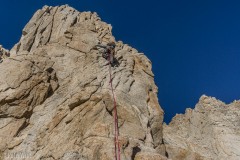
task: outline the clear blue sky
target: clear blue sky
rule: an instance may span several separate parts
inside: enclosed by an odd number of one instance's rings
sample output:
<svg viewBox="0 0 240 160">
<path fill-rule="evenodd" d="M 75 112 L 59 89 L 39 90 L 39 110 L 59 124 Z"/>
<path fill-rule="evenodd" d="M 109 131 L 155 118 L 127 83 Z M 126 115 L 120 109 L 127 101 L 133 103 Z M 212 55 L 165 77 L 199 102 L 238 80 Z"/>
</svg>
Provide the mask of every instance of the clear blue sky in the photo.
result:
<svg viewBox="0 0 240 160">
<path fill-rule="evenodd" d="M 165 121 L 169 122 L 176 113 L 183 113 L 186 107 L 193 108 L 202 94 L 216 97 L 227 103 L 240 98 L 240 12 L 240 1 L 230 0 L 182 0 L 118 0 L 120 1 L 112 0 L 1 0 L 0 5 L 0 43 L 9 49 L 19 40 L 22 29 L 32 16 L 35 11 L 45 5 L 56 5 L 67 4 L 81 11 L 93 11 L 98 13 L 103 20 L 113 25 L 113 32 L 117 40 L 121 40 L 125 43 L 129 44 L 147 55 L 153 63 L 153 70 L 155 74 L 155 80 L 159 89 L 159 102 L 165 112 Z"/>
</svg>

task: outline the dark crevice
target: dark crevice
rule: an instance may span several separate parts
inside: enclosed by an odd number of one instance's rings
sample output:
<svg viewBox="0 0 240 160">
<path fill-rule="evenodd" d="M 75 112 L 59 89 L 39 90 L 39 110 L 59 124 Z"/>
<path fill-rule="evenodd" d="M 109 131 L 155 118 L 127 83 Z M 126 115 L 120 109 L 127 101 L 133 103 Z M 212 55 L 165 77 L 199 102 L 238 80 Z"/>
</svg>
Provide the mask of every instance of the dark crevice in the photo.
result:
<svg viewBox="0 0 240 160">
<path fill-rule="evenodd" d="M 47 82 L 50 83 L 50 85 L 48 89 L 47 94 L 45 98 L 48 98 L 53 95 L 55 91 L 59 88 L 58 79 L 56 75 L 56 74 L 55 70 L 51 67 L 48 68 L 44 71 L 46 71 L 52 76 L 49 76 Z M 51 84 L 51 79 L 52 80 L 55 81 L 57 85 L 57 87 L 53 88 Z"/>
<path fill-rule="evenodd" d="M 145 142 L 147 136 L 146 135 L 142 138 L 144 139 L 139 139 L 140 141 Z"/>
<path fill-rule="evenodd" d="M 120 83 L 120 77 L 119 80 L 114 88 L 116 89 Z"/>
<path fill-rule="evenodd" d="M 169 158 L 168 152 L 166 150 L 165 154 L 165 157 Z"/>
<path fill-rule="evenodd" d="M 150 122 L 148 120 L 147 127 L 150 128 L 151 128 Z"/>
<path fill-rule="evenodd" d="M 44 97 L 45 100 L 53 95 L 54 93 L 52 86 L 50 85 L 47 92 L 45 99 Z"/>
<path fill-rule="evenodd" d="M 106 109 L 110 116 L 114 116 L 113 115 L 112 111 L 111 111 L 107 109 Z"/>
<path fill-rule="evenodd" d="M 25 121 L 19 128 L 14 136 L 14 137 L 18 136 L 20 132 L 26 128 L 29 124 L 29 123 Z"/>
<path fill-rule="evenodd" d="M 54 19 L 56 12 L 57 14 L 58 8 L 57 6 L 56 10 L 53 15 L 52 19 L 52 23 L 51 30 L 49 36 L 49 37 L 46 43 L 50 42 L 50 41 L 52 35 L 54 23 L 54 21 L 55 17 Z"/>
<path fill-rule="evenodd" d="M 151 85 L 149 88 L 149 92 L 152 92 L 153 90 Z"/>
<path fill-rule="evenodd" d="M 107 112 L 109 113 L 109 115 L 113 116 L 112 111 L 113 110 L 109 110 L 107 109 L 109 108 L 105 107 Z M 104 100 L 103 102 L 106 107 L 107 106 L 105 102 Z"/>
<path fill-rule="evenodd" d="M 153 77 L 155 76 L 153 75 L 152 74 L 147 72 L 146 70 L 142 69 L 143 72 L 144 70 L 144 74 L 145 72 L 148 76 Z"/>
<path fill-rule="evenodd" d="M 127 148 L 129 145 L 129 141 L 127 141 L 127 143 L 122 146 L 123 149 Z"/>
<path fill-rule="evenodd" d="M 129 91 L 127 92 L 130 92 L 133 85 L 135 81 L 135 79 L 133 79 L 129 86 Z"/>
<path fill-rule="evenodd" d="M 74 26 L 77 22 L 78 18 L 77 15 L 71 24 L 70 27 Z"/>
<path fill-rule="evenodd" d="M 43 33 L 47 28 L 50 24 L 51 22 L 48 24 L 38 32 L 41 34 L 43 34 Z M 41 38 L 42 38 L 42 37 L 41 36 Z"/>
<path fill-rule="evenodd" d="M 113 116 L 112 112 L 107 109 L 106 109 L 109 114 L 109 115 Z"/>
<path fill-rule="evenodd" d="M 33 38 L 32 42 L 29 46 L 27 50 L 29 52 L 30 52 L 33 46 L 36 39 L 37 34 L 40 24 L 36 29 L 35 33 L 34 34 L 34 40 Z"/>
<path fill-rule="evenodd" d="M 20 41 L 17 45 L 16 50 L 16 54 L 18 52 L 21 46 L 21 42 Z"/>
<path fill-rule="evenodd" d="M 20 118 L 26 117 L 24 118 L 29 119 L 31 118 L 29 117 L 31 117 L 33 113 L 33 109 L 29 111 L 26 111 Z"/>
<path fill-rule="evenodd" d="M 120 65 L 119 61 L 114 57 L 113 58 L 113 63 L 110 65 L 113 67 L 119 67 Z"/>
<path fill-rule="evenodd" d="M 50 67 L 46 69 L 47 72 L 51 74 L 54 70 L 52 67 Z"/>
<path fill-rule="evenodd" d="M 135 68 L 136 62 L 134 58 L 133 60 L 132 73 L 133 75 L 135 71 Z"/>
<path fill-rule="evenodd" d="M 72 103 L 68 105 L 71 112 L 74 108 L 75 108 L 83 104 L 89 100 L 90 98 L 91 97 L 84 99 L 80 99 L 76 102 Z"/>
<path fill-rule="evenodd" d="M 168 153 L 163 139 L 162 138 L 162 143 L 159 145 L 163 145 L 165 149 L 165 157 L 169 158 L 169 154 Z"/>
<path fill-rule="evenodd" d="M 141 151 L 141 149 L 137 146 L 133 148 L 132 153 L 131 160 L 134 160 L 137 153 Z"/>
</svg>

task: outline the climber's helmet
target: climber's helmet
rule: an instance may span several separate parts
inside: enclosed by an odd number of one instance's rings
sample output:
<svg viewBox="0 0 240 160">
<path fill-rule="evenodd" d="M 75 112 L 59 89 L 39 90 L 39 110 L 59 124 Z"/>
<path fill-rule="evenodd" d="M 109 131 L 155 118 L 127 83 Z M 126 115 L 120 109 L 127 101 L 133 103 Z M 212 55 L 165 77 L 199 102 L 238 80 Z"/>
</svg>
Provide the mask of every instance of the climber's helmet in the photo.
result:
<svg viewBox="0 0 240 160">
<path fill-rule="evenodd" d="M 114 49 L 115 47 L 116 46 L 114 42 L 111 42 L 107 44 L 110 48 Z"/>
</svg>

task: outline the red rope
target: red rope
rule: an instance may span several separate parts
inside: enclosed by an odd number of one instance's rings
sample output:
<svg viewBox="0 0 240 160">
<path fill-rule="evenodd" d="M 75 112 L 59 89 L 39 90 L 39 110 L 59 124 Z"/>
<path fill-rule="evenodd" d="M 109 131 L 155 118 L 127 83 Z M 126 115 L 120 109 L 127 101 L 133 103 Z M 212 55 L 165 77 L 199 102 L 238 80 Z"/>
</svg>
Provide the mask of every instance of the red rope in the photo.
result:
<svg viewBox="0 0 240 160">
<path fill-rule="evenodd" d="M 114 56 L 113 55 L 109 55 L 112 53 L 108 53 L 109 68 L 110 82 L 109 82 L 111 86 L 112 95 L 114 102 L 114 115 L 115 131 L 114 139 L 115 149 L 115 160 L 121 160 L 120 157 L 120 146 L 118 137 L 119 135 L 118 120 L 117 111 L 117 107 L 116 100 L 113 88 L 112 82 L 112 78 L 111 65 L 110 56 Z"/>
</svg>

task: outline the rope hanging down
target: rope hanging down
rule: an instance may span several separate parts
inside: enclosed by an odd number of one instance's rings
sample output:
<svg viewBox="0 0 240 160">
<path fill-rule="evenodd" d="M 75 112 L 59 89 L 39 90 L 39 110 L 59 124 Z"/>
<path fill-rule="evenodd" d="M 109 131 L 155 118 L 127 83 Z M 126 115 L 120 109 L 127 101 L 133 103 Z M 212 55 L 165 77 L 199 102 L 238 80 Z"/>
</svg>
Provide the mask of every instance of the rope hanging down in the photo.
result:
<svg viewBox="0 0 240 160">
<path fill-rule="evenodd" d="M 116 100 L 113 88 L 112 82 L 112 78 L 111 63 L 110 56 L 113 56 L 109 54 L 108 56 L 109 68 L 110 82 L 109 82 L 111 87 L 112 95 L 114 102 L 114 116 L 115 132 L 114 136 L 115 152 L 115 160 L 121 160 L 120 155 L 120 146 L 118 137 L 119 135 L 118 121 L 117 110 Z"/>
</svg>

